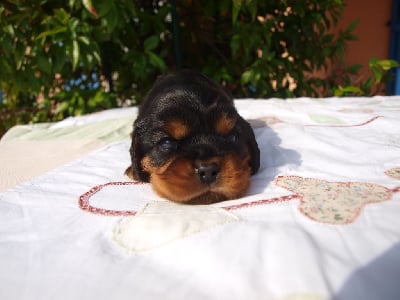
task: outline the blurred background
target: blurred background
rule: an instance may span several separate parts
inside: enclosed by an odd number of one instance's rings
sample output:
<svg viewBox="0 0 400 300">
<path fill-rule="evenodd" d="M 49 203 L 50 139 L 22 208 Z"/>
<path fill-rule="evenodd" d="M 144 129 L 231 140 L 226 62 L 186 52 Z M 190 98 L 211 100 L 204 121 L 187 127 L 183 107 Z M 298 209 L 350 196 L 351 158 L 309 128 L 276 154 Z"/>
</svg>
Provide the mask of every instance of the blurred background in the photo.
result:
<svg viewBox="0 0 400 300">
<path fill-rule="evenodd" d="M 0 136 L 14 124 L 57 121 L 69 116 L 85 114 L 105 109 L 139 104 L 158 76 L 180 68 L 191 68 L 208 75 L 231 91 L 236 98 L 291 98 L 295 97 L 364 96 L 398 93 L 396 78 L 398 54 L 399 1 L 347 0 L 219 0 L 146 1 L 136 0 L 75 0 L 53 1 L 41 0 L 31 1 L 3 0 L 0 9 Z"/>
</svg>

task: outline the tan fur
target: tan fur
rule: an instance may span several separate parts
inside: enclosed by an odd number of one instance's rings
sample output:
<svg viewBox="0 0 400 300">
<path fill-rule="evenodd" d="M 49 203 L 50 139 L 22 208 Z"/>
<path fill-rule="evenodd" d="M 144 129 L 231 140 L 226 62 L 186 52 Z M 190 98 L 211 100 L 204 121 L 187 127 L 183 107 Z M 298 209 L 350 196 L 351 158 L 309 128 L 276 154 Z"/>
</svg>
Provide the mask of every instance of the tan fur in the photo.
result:
<svg viewBox="0 0 400 300">
<path fill-rule="evenodd" d="M 249 158 L 241 159 L 236 154 L 228 154 L 224 157 L 207 160 L 208 163 L 213 162 L 218 162 L 221 167 L 220 173 L 216 182 L 210 185 L 206 185 L 201 182 L 195 172 L 193 162 L 182 158 L 176 158 L 171 160 L 166 164 L 158 168 L 152 167 L 150 157 L 143 158 L 143 168 L 150 173 L 150 181 L 155 191 L 161 196 L 176 202 L 191 204 L 208 204 L 241 197 L 247 190 L 250 184 L 250 168 L 248 164 Z"/>
<path fill-rule="evenodd" d="M 250 157 L 248 156 L 244 159 L 240 159 L 237 155 L 229 154 L 224 157 L 221 170 L 220 172 L 219 183 L 215 190 L 215 191 L 224 195 L 229 199 L 239 198 L 245 194 L 250 185 L 251 169 L 250 171 L 249 162 Z"/>
<path fill-rule="evenodd" d="M 186 137 L 190 134 L 190 128 L 188 124 L 186 124 L 183 120 L 175 119 L 177 120 L 172 120 L 168 122 L 167 123 L 164 127 L 164 128 L 169 135 L 171 137 L 177 140 L 180 140 Z"/>
<path fill-rule="evenodd" d="M 228 135 L 232 130 L 235 125 L 236 121 L 236 118 L 228 117 L 229 116 L 225 113 L 221 115 L 221 116 L 217 121 L 214 126 L 215 130 L 218 134 L 224 135 Z"/>
</svg>

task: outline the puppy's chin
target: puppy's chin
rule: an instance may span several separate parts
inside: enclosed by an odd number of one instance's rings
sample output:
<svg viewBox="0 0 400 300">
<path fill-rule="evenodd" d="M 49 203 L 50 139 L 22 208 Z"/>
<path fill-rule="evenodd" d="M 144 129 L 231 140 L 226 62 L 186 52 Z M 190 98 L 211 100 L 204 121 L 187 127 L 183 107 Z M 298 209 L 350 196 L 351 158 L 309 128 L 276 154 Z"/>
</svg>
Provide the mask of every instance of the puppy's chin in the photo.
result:
<svg viewBox="0 0 400 300">
<path fill-rule="evenodd" d="M 215 203 L 228 200 L 230 199 L 226 196 L 222 194 L 210 191 L 208 191 L 196 197 L 184 202 L 180 202 L 182 203 L 194 205 L 202 205 Z"/>
<path fill-rule="evenodd" d="M 237 155 L 233 154 L 228 154 L 220 159 L 220 171 L 215 182 L 208 184 L 202 183 L 195 172 L 192 161 L 182 158 L 174 158 L 162 166 L 157 168 L 152 167 L 150 157 L 145 157 L 142 162 L 143 167 L 150 175 L 150 181 L 155 192 L 161 196 L 175 202 L 189 204 L 209 204 L 237 198 L 243 196 L 250 184 L 251 171 L 249 165 L 249 157 L 241 158 Z"/>
</svg>

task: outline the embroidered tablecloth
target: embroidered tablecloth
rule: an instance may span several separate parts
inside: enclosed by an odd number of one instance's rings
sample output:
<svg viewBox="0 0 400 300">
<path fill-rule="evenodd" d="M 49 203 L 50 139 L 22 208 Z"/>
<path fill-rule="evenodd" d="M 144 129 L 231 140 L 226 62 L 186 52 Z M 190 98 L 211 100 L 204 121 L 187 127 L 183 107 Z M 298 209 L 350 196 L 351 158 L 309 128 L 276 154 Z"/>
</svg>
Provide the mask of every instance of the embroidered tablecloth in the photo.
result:
<svg viewBox="0 0 400 300">
<path fill-rule="evenodd" d="M 114 109 L 86 116 L 70 118 L 61 122 L 13 127 L 0 142 L 0 241 L 0 299 L 230 299 L 399 299 L 400 289 L 400 97 L 374 97 L 370 98 L 280 99 L 242 99 L 235 102 L 240 114 L 251 122 L 261 151 L 261 169 L 252 179 L 251 188 L 243 198 L 207 206 L 187 206 L 174 204 L 156 196 L 150 185 L 131 182 L 123 174 L 129 163 L 129 136 L 137 108 Z"/>
</svg>

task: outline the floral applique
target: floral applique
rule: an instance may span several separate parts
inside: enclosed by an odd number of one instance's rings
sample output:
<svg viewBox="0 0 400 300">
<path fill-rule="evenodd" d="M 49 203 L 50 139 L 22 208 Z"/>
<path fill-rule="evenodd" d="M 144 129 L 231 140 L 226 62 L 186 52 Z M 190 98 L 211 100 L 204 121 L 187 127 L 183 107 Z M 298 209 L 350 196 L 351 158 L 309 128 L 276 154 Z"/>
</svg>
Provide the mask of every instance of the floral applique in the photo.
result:
<svg viewBox="0 0 400 300">
<path fill-rule="evenodd" d="M 400 167 L 396 168 L 393 168 L 386 171 L 385 170 L 385 174 L 393 178 L 400 180 Z"/>
<path fill-rule="evenodd" d="M 390 199 L 394 190 L 389 189 L 383 186 L 377 184 L 360 182 L 331 182 L 323 180 L 310 178 L 305 178 L 297 176 L 279 176 L 276 181 L 277 185 L 297 194 L 301 197 L 301 203 L 299 209 L 303 214 L 312 219 L 320 222 L 336 224 L 345 224 L 353 222 L 366 204 L 385 201 Z"/>
</svg>

